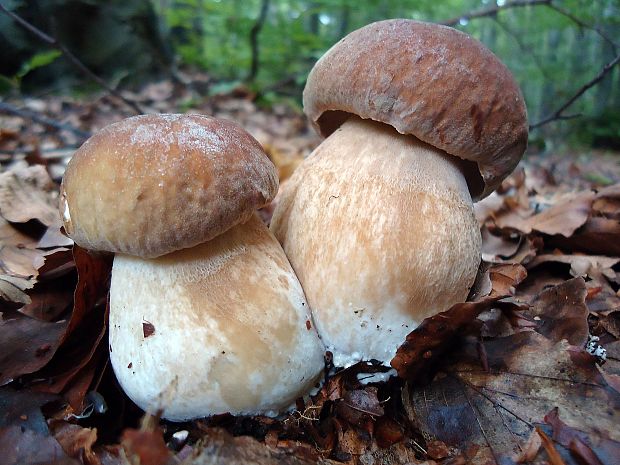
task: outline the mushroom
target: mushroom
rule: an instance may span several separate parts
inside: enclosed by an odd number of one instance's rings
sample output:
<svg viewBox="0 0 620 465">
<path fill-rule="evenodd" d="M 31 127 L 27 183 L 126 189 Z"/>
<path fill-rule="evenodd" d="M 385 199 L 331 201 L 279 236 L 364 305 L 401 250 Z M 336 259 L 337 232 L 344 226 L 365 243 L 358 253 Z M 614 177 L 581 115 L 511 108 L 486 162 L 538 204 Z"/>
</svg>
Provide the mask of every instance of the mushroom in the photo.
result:
<svg viewBox="0 0 620 465">
<path fill-rule="evenodd" d="M 310 72 L 303 95 L 305 112 L 320 134 L 327 137 L 293 174 L 274 211 L 271 228 L 282 245 L 304 289 L 319 332 L 336 365 L 346 366 L 360 360 L 374 359 L 388 363 L 406 337 L 422 320 L 466 299 L 480 263 L 481 238 L 471 203 L 491 193 L 517 164 L 526 147 L 528 129 L 525 104 L 515 81 L 505 66 L 478 41 L 452 28 L 409 20 L 396 19 L 373 23 L 349 34 L 325 53 Z"/>
<path fill-rule="evenodd" d="M 324 367 L 324 349 L 314 327 L 304 293 L 279 243 L 257 216 L 256 209 L 271 201 L 279 187 L 275 169 L 257 141 L 233 122 L 197 115 L 150 115 L 130 118 L 106 127 L 85 142 L 69 162 L 62 184 L 60 209 L 66 231 L 77 244 L 88 249 L 115 252 L 110 291 L 110 358 L 117 378 L 127 395 L 140 407 L 151 412 L 161 410 L 164 418 L 177 421 L 228 412 L 236 414 L 274 414 L 287 408 L 314 386 Z"/>
</svg>

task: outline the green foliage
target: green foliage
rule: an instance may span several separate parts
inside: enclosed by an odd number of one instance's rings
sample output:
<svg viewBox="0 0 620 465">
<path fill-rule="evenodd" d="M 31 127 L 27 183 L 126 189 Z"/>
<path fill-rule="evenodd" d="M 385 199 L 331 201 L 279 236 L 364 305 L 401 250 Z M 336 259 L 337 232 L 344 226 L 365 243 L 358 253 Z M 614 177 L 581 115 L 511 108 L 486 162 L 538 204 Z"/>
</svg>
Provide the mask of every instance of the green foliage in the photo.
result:
<svg viewBox="0 0 620 465">
<path fill-rule="evenodd" d="M 581 119 L 573 136 L 576 143 L 597 148 L 620 150 L 620 113 L 617 109 L 608 109 L 599 115 L 592 117 L 585 117 Z"/>
<path fill-rule="evenodd" d="M 19 71 L 16 76 L 17 78 L 21 79 L 25 76 L 32 71 L 37 69 L 48 65 L 54 62 L 58 58 L 62 55 L 60 51 L 55 49 L 53 50 L 40 52 L 34 55 L 27 61 L 23 63 Z"/>
<path fill-rule="evenodd" d="M 349 32 L 373 21 L 397 17 L 439 22 L 457 18 L 457 28 L 481 40 L 512 70 L 524 93 L 531 123 L 551 114 L 586 82 L 593 78 L 617 53 L 590 25 L 620 44 L 620 2 L 616 0 L 554 0 L 553 7 L 542 5 L 514 8 L 500 8 L 495 14 L 466 20 L 467 14 L 507 4 L 498 0 L 321 0 L 270 0 L 267 16 L 258 36 L 259 63 L 257 77 L 247 83 L 252 63 L 251 31 L 257 24 L 263 0 L 35 0 L 23 1 L 11 0 L 7 4 L 23 13 L 36 10 L 43 29 L 48 32 L 56 25 L 59 38 L 89 66 L 110 80 L 131 77 L 138 82 L 152 77 L 155 66 L 170 70 L 178 66 L 204 69 L 215 82 L 209 90 L 210 95 L 224 92 L 243 83 L 258 94 L 261 102 L 267 104 L 292 97 L 299 103 L 306 76 L 317 59 L 332 45 Z M 615 117 L 620 111 L 620 70 L 618 66 L 605 80 L 589 91 L 570 108 L 569 112 L 590 115 L 590 120 L 563 121 L 553 126 L 555 133 L 575 134 L 593 130 L 579 139 L 593 142 L 618 127 Z M 0 65 L 10 62 L 11 53 L 31 57 L 34 51 L 27 49 L 26 33 L 0 14 L 0 44 L 4 37 L 12 48 L 0 50 Z M 4 76 L 21 75 L 28 79 L 42 69 L 52 68 L 59 77 L 69 74 L 52 53 L 44 52 L 24 60 Z M 613 124 L 609 127 L 594 119 L 603 114 Z M 546 127 L 537 137 L 546 137 L 551 133 Z"/>
</svg>

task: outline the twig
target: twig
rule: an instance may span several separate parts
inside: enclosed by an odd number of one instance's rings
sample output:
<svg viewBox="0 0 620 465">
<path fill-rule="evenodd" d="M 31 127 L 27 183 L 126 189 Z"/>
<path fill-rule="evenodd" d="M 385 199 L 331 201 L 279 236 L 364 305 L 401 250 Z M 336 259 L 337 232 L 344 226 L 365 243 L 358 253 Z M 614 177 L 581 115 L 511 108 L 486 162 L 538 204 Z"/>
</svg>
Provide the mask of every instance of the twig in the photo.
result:
<svg viewBox="0 0 620 465">
<path fill-rule="evenodd" d="M 495 23 L 508 35 L 516 42 L 520 50 L 525 54 L 529 54 L 531 58 L 538 68 L 540 72 L 545 79 L 550 79 L 543 66 L 538 56 L 529 48 L 526 45 L 519 36 L 519 34 L 514 31 L 505 23 L 501 21 L 497 18 L 494 18 Z"/>
<path fill-rule="evenodd" d="M 618 47 L 617 43 L 612 40 L 604 31 L 597 27 L 593 25 L 587 23 L 583 21 L 569 12 L 565 10 L 551 2 L 549 2 L 546 6 L 551 9 L 560 14 L 568 18 L 576 24 L 582 28 L 593 30 L 595 32 L 612 47 L 614 54 L 618 55 Z"/>
<path fill-rule="evenodd" d="M 534 124 L 530 125 L 529 129 L 532 130 L 538 128 L 555 120 L 564 120 L 574 118 L 580 115 L 564 115 L 563 113 L 579 98 L 588 90 L 594 86 L 604 78 L 620 61 L 620 55 L 617 55 L 612 61 L 604 65 L 600 72 L 591 80 L 578 89 L 576 93 L 553 113 Z"/>
<path fill-rule="evenodd" d="M 48 127 L 50 127 L 60 131 L 62 130 L 71 132 L 81 138 L 86 139 L 90 137 L 91 133 L 74 127 L 39 115 L 31 111 L 27 110 L 19 109 L 5 102 L 0 102 L 0 113 L 11 114 L 26 119 L 30 120 Z"/>
<path fill-rule="evenodd" d="M 261 6 L 259 17 L 252 27 L 250 33 L 251 57 L 251 68 L 246 81 L 253 81 L 257 76 L 259 68 L 259 51 L 258 36 L 266 21 L 270 0 L 263 0 Z"/>
<path fill-rule="evenodd" d="M 502 5 L 499 5 L 482 9 L 468 13 L 463 14 L 459 16 L 439 23 L 440 24 L 448 26 L 453 26 L 460 23 L 462 21 L 468 21 L 477 18 L 493 16 L 497 14 L 498 12 L 509 9 L 540 5 L 550 5 L 552 0 L 514 0 L 512 1 L 508 1 Z"/>
<path fill-rule="evenodd" d="M 137 103 L 123 96 L 116 90 L 110 86 L 101 78 L 94 73 L 85 65 L 69 50 L 55 38 L 45 33 L 15 13 L 9 10 L 0 2 L 0 10 L 16 22 L 25 29 L 36 36 L 41 40 L 57 49 L 77 68 L 113 95 L 121 100 L 138 114 L 143 113 L 143 110 L 139 107 Z"/>
</svg>

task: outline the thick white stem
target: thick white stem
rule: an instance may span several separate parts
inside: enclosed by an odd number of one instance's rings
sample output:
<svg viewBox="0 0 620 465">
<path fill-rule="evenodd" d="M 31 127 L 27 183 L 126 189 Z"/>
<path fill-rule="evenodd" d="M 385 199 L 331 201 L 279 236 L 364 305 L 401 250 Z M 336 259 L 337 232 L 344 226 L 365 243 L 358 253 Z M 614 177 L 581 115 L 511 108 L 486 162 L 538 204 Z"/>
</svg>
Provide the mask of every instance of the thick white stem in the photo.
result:
<svg viewBox="0 0 620 465">
<path fill-rule="evenodd" d="M 172 420 L 183 420 L 228 412 L 235 414 L 270 414 L 284 410 L 312 388 L 322 371 L 324 349 L 316 333 L 302 289 L 276 239 L 256 216 L 204 244 L 154 259 L 144 259 L 120 254 L 115 257 L 112 276 L 110 303 L 110 356 L 115 373 L 125 392 L 143 409 L 153 412 L 163 409 L 163 417 Z"/>
<path fill-rule="evenodd" d="M 272 229 L 283 246 L 308 298 L 320 335 L 329 350 L 333 351 L 337 365 L 346 365 L 362 359 L 377 359 L 388 363 L 407 334 L 425 318 L 444 310 L 465 299 L 474 280 L 480 259 L 481 240 L 466 182 L 459 168 L 459 160 L 412 137 L 399 134 L 384 124 L 352 118 L 323 142 L 299 168 L 288 183 L 272 219 Z"/>
</svg>

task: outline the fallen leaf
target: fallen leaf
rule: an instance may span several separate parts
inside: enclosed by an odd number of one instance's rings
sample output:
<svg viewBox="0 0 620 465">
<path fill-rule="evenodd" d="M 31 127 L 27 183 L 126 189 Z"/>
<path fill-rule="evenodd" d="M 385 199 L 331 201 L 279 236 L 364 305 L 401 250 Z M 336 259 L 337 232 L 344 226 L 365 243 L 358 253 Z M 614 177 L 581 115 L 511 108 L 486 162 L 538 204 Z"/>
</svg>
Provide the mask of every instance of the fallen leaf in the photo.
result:
<svg viewBox="0 0 620 465">
<path fill-rule="evenodd" d="M 85 428 L 78 425 L 72 424 L 62 421 L 51 422 L 51 433 L 68 456 L 83 461 L 85 465 L 101 465 L 101 463 L 93 451 L 93 447 L 97 439 L 97 429 Z"/>
<path fill-rule="evenodd" d="M 498 227 L 513 229 L 525 234 L 535 231 L 550 235 L 560 235 L 566 237 L 572 236 L 575 231 L 586 223 L 589 217 L 592 204 L 596 195 L 592 192 L 580 192 L 582 193 L 568 195 L 563 201 L 552 206 L 535 215 L 524 218 L 516 214 L 504 216 L 497 219 L 496 223 Z"/>
<path fill-rule="evenodd" d="M 587 341 L 589 331 L 587 319 L 589 312 L 585 302 L 587 292 L 583 278 L 575 278 L 545 290 L 534 299 L 529 313 L 538 319 L 540 323 L 535 330 L 554 342 L 559 342 L 564 339 L 574 346 L 583 347 Z"/>
<path fill-rule="evenodd" d="M 39 221 L 46 226 L 60 226 L 60 221 L 56 201 L 58 189 L 49 176 L 45 168 L 41 165 L 29 166 L 19 163 L 10 170 L 0 174 L 0 215 L 10 222 L 17 223 L 24 223 L 34 219 Z"/>
<path fill-rule="evenodd" d="M 68 327 L 68 321 L 52 322 L 45 322 L 24 316 L 4 321 L 0 319 L 0 386 L 5 384 L 20 376 L 35 372 L 47 364 L 57 350 L 62 338 Z"/>
<path fill-rule="evenodd" d="M 59 443 L 53 437 L 28 429 L 24 430 L 17 425 L 4 428 L 0 428 L 0 455 L 3 464 L 8 465 L 39 464 L 62 465 L 82 465 L 79 461 L 73 459 L 66 454 Z"/>
<path fill-rule="evenodd" d="M 447 360 L 431 385 L 414 387 L 408 394 L 411 400 L 412 420 L 424 434 L 462 450 L 474 444 L 480 448 L 473 463 L 500 462 L 501 457 L 514 457 L 522 453 L 521 445 L 530 437 L 534 424 L 541 421 L 550 409 L 557 406 L 568 424 L 583 430 L 592 438 L 601 437 L 601 431 L 606 431 L 614 441 L 620 438 L 616 425 L 620 409 L 620 396 L 608 388 L 590 358 L 586 363 L 576 362 L 573 348 L 565 341 L 554 343 L 542 335 L 531 330 L 484 342 L 490 371 L 484 371 L 481 366 L 475 341 L 469 341 L 452 353 L 451 361 Z"/>
<path fill-rule="evenodd" d="M 171 452 L 167 447 L 160 429 L 156 429 L 152 431 L 145 430 L 125 429 L 121 439 L 121 443 L 130 462 L 135 465 L 147 464 L 150 465 L 165 465 L 171 456 Z"/>
</svg>

